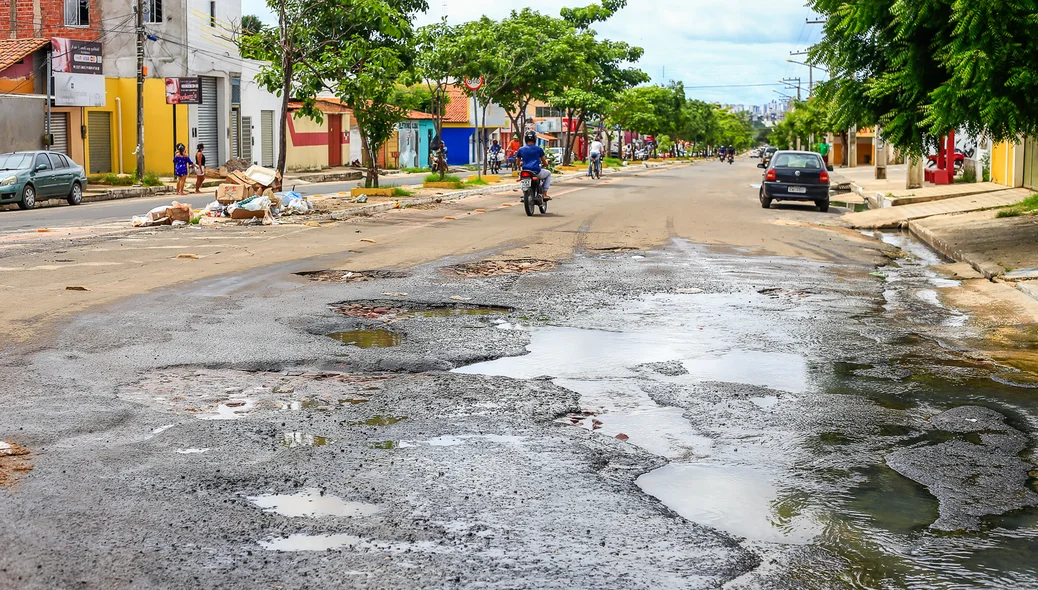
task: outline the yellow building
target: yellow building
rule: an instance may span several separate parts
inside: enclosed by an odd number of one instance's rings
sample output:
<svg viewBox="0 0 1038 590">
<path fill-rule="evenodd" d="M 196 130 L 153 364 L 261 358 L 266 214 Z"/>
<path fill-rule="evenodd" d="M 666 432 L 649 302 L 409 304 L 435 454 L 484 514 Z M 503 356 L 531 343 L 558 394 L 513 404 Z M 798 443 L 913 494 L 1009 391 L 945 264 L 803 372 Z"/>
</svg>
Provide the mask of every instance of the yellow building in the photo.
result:
<svg viewBox="0 0 1038 590">
<path fill-rule="evenodd" d="M 103 107 L 84 107 L 81 121 L 86 129 L 84 166 L 89 174 L 113 172 L 130 174 L 136 170 L 137 116 L 137 84 L 135 78 L 106 78 L 107 105 Z M 144 137 L 145 173 L 152 172 L 161 176 L 170 176 L 173 172 L 173 147 L 178 141 L 188 147 L 188 155 L 193 155 L 188 118 L 188 107 L 184 105 L 175 106 L 166 104 L 164 80 L 159 78 L 146 78 L 144 88 Z M 175 140 L 173 129 L 174 107 L 177 114 L 177 131 Z"/>
</svg>

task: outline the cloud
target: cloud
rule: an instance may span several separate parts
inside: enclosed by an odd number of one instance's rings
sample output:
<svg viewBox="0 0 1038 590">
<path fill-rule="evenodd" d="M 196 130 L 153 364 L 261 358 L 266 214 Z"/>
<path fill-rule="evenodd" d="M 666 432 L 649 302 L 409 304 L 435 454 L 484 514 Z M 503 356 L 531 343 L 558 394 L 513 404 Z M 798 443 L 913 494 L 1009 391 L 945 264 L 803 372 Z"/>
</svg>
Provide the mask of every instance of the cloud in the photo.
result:
<svg viewBox="0 0 1038 590">
<path fill-rule="evenodd" d="M 609 21 L 596 27 L 602 37 L 625 41 L 644 48 L 645 54 L 639 65 L 657 83 L 680 79 L 688 86 L 732 86 L 728 88 L 688 89 L 689 97 L 732 103 L 761 104 L 777 97 L 772 87 L 747 85 L 776 83 L 781 78 L 801 75 L 806 92 L 808 68 L 786 62 L 791 51 L 803 50 L 819 39 L 821 27 L 804 23 L 812 14 L 802 0 L 726 0 L 629 0 L 628 5 Z M 483 0 L 429 0 L 430 10 L 416 18 L 416 25 L 428 24 L 442 19 L 446 3 L 448 20 L 454 24 L 477 19 L 484 15 L 494 19 L 504 18 L 514 9 L 529 7 L 547 14 L 558 14 L 560 7 L 588 5 L 593 0 L 531 0 L 524 3 L 490 2 Z M 243 0 L 243 14 L 258 14 L 266 22 L 275 22 L 263 0 Z M 815 69 L 816 78 L 822 74 Z"/>
</svg>

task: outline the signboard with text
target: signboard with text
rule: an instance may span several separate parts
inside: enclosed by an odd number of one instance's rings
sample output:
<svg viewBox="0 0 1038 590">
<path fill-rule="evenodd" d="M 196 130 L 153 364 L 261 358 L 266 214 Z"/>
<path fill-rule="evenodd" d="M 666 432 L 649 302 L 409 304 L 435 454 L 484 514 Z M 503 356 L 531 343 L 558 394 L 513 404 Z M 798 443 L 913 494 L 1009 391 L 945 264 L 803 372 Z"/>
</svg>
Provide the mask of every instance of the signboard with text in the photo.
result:
<svg viewBox="0 0 1038 590">
<path fill-rule="evenodd" d="M 187 77 L 185 78 L 165 78 L 166 98 L 166 103 L 174 105 L 179 104 L 202 104 L 202 97 L 200 77 Z"/>
<path fill-rule="evenodd" d="M 106 86 L 104 77 L 96 75 L 54 72 L 53 76 L 54 82 L 54 105 L 59 106 L 70 106 L 101 107 L 106 106 Z"/>
<path fill-rule="evenodd" d="M 61 38 L 51 38 L 52 60 L 52 71 L 56 73 L 103 75 L 102 46 L 100 42 Z"/>
</svg>

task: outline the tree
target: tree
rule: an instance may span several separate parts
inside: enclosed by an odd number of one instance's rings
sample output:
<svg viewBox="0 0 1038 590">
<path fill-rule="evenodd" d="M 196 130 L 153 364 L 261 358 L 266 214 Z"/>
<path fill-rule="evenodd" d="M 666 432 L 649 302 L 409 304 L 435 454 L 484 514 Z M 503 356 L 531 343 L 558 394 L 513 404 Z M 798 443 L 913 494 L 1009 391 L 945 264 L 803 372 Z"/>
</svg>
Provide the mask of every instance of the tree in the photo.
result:
<svg viewBox="0 0 1038 590">
<path fill-rule="evenodd" d="M 241 34 L 248 35 L 255 34 L 261 31 L 264 27 L 258 16 L 252 15 L 245 15 L 241 17 L 240 28 Z"/>
<path fill-rule="evenodd" d="M 414 69 L 412 73 L 411 83 L 426 85 L 430 98 L 429 112 L 434 116 L 435 133 L 438 137 L 442 136 L 442 120 L 450 100 L 447 90 L 449 84 L 457 80 L 460 71 L 466 62 L 466 56 L 462 53 L 458 42 L 458 29 L 448 24 L 445 20 L 418 29 L 415 36 L 416 52 Z"/>
<path fill-rule="evenodd" d="M 843 129 L 879 123 L 886 139 L 904 152 L 917 155 L 936 145 L 937 138 L 960 126 L 974 134 L 987 133 L 995 142 L 1013 138 L 1022 133 L 1038 133 L 1038 36 L 1034 35 L 1035 3 L 1031 0 L 1012 0 L 970 3 L 953 0 L 871 0 L 867 2 L 848 2 L 844 0 L 812 0 L 812 7 L 827 18 L 823 40 L 811 50 L 812 61 L 830 67 L 832 79 L 820 86 L 821 94 L 835 105 L 834 122 Z"/>
<path fill-rule="evenodd" d="M 241 42 L 245 48 L 272 61 L 256 76 L 261 85 L 281 96 L 285 115 L 281 123 L 278 169 L 284 174 L 286 153 L 288 104 L 291 95 L 303 103 L 295 116 L 307 116 L 320 121 L 323 115 L 316 108 L 316 99 L 321 92 L 331 92 L 350 108 L 361 132 L 362 144 L 369 161 L 367 184 L 378 186 L 376 151 L 391 134 L 395 123 L 403 118 L 406 110 L 391 102 L 397 87 L 397 80 L 413 63 L 413 46 L 411 20 L 416 12 L 427 8 L 426 0 L 339 0 L 334 3 L 321 3 L 304 0 L 267 0 L 269 7 L 278 14 L 278 29 L 262 29 L 258 34 L 241 37 Z"/>
</svg>

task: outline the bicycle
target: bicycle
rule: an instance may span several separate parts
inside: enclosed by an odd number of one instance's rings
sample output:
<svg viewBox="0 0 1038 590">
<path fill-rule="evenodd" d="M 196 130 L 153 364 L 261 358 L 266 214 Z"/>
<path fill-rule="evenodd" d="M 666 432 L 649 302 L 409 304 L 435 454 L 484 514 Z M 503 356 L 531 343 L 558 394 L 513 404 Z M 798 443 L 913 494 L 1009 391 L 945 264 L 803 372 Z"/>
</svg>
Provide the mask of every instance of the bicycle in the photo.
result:
<svg viewBox="0 0 1038 590">
<path fill-rule="evenodd" d="M 601 156 L 597 156 L 593 155 L 589 164 L 589 171 L 588 173 L 589 177 L 596 179 L 601 179 L 602 173 L 602 160 Z"/>
</svg>

